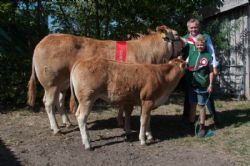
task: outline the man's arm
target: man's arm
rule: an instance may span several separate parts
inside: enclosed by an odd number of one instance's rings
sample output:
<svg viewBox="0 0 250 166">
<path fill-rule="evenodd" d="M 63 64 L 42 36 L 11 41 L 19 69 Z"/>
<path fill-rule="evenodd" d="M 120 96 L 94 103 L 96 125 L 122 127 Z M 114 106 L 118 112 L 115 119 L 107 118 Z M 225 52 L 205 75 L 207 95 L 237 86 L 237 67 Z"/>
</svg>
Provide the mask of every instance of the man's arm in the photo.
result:
<svg viewBox="0 0 250 166">
<path fill-rule="evenodd" d="M 218 66 L 219 64 L 220 63 L 216 60 L 215 51 L 210 37 L 209 36 L 206 42 L 207 47 L 209 54 L 210 52 L 213 58 L 213 62 L 212 63 L 214 68 Z"/>
</svg>

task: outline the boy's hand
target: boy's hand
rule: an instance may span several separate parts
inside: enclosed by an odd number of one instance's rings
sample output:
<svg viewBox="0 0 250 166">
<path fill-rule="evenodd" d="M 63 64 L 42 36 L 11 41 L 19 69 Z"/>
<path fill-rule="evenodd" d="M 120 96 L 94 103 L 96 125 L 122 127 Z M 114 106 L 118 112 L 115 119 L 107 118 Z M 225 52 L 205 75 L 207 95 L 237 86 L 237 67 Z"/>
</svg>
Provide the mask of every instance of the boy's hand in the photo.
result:
<svg viewBox="0 0 250 166">
<path fill-rule="evenodd" d="M 209 84 L 208 88 L 207 89 L 208 93 L 212 93 L 213 90 L 212 85 L 213 84 Z"/>
</svg>

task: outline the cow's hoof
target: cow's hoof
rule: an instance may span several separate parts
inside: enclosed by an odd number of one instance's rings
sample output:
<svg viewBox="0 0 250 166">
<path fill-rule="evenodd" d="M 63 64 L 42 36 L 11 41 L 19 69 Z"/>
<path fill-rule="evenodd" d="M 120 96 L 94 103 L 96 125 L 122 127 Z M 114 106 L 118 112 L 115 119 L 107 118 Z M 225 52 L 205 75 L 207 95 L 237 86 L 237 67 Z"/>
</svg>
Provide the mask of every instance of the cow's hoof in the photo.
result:
<svg viewBox="0 0 250 166">
<path fill-rule="evenodd" d="M 66 128 L 70 128 L 74 127 L 71 123 L 67 123 L 66 125 L 65 123 Z"/>
<path fill-rule="evenodd" d="M 61 130 L 57 130 L 53 132 L 54 136 L 61 136 L 62 134 Z"/>
<path fill-rule="evenodd" d="M 147 144 L 151 144 L 155 143 L 155 141 L 152 137 L 151 139 L 147 139 Z"/>
</svg>

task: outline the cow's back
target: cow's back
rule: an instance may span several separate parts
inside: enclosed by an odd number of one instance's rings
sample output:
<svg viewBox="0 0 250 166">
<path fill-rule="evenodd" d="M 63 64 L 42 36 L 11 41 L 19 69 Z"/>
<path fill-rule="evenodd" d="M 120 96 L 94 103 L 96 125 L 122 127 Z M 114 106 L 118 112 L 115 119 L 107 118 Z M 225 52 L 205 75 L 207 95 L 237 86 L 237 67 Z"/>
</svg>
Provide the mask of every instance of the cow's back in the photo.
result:
<svg viewBox="0 0 250 166">
<path fill-rule="evenodd" d="M 38 79 L 44 88 L 54 86 L 52 85 L 59 86 L 59 89 L 64 89 L 68 88 L 69 82 L 69 77 L 70 71 L 73 65 L 78 58 L 86 59 L 90 58 L 94 56 L 98 57 L 100 56 L 104 56 L 107 54 L 113 54 L 109 52 L 113 50 L 115 46 L 112 41 L 105 41 L 97 40 L 85 37 L 80 37 L 72 35 L 62 34 L 50 34 L 41 40 L 36 47 L 34 51 L 33 60 Z"/>
</svg>

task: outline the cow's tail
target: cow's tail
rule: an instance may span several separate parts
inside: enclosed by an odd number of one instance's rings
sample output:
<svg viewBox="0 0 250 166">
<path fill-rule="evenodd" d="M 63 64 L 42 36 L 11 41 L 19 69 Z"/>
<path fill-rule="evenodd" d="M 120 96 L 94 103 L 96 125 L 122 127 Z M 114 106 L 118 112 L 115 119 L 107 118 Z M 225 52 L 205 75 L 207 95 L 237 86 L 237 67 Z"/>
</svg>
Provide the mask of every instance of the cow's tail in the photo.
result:
<svg viewBox="0 0 250 166">
<path fill-rule="evenodd" d="M 31 106 L 32 108 L 35 104 L 36 92 L 36 74 L 34 66 L 34 62 L 32 62 L 32 71 L 29 82 L 28 83 L 28 89 L 27 100 L 27 104 Z"/>
<path fill-rule="evenodd" d="M 70 79 L 70 92 L 71 90 L 70 102 L 69 107 L 70 105 L 70 113 L 73 113 L 71 114 L 75 113 L 77 108 L 79 104 L 77 99 L 75 93 L 72 81 L 71 77 Z"/>
</svg>

